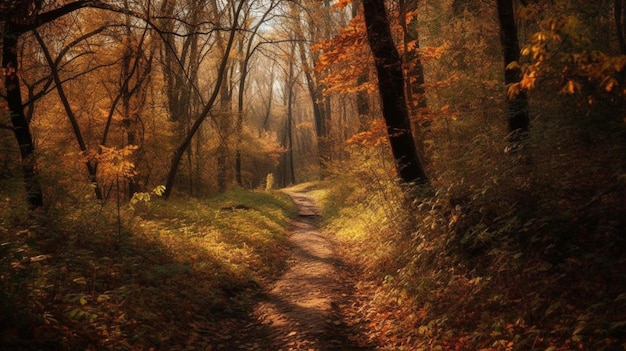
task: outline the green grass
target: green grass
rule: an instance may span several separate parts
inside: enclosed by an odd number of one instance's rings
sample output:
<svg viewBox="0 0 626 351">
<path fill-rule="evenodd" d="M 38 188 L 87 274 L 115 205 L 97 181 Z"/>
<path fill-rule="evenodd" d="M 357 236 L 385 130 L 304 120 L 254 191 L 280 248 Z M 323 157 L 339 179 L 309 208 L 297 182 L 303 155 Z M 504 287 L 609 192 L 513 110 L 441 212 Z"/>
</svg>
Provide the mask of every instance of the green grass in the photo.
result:
<svg viewBox="0 0 626 351">
<path fill-rule="evenodd" d="M 157 199 L 133 213 L 125 207 L 123 214 L 123 229 L 120 237 L 114 208 L 86 204 L 83 208 L 66 208 L 63 215 L 43 215 L 20 224 L 3 223 L 0 227 L 0 310 L 0 344 L 10 348 L 29 344 L 34 349 L 45 347 L 63 350 L 80 349 L 119 349 L 146 350 L 150 348 L 174 350 L 205 346 L 212 341 L 198 339 L 197 328 L 218 324 L 220 319 L 236 317 L 246 312 L 263 285 L 283 269 L 286 252 L 286 228 L 296 208 L 285 194 L 237 190 L 209 199 L 173 199 L 166 202 Z"/>
</svg>

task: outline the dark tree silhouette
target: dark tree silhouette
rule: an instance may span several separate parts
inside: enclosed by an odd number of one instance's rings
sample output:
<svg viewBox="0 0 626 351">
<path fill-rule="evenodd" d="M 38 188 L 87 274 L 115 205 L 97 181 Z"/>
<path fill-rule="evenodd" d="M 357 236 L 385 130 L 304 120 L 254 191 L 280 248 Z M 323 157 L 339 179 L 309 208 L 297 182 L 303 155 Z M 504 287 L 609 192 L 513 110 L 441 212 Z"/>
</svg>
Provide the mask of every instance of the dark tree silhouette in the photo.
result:
<svg viewBox="0 0 626 351">
<path fill-rule="evenodd" d="M 412 134 L 404 90 L 405 86 L 401 59 L 395 46 L 389 24 L 383 0 L 363 0 L 364 14 L 369 44 L 374 55 L 383 114 L 387 128 L 387 132 L 398 173 L 403 182 L 422 184 L 427 183 L 428 179 L 418 155 L 414 138 Z"/>
<path fill-rule="evenodd" d="M 505 83 L 507 86 L 521 81 L 521 71 L 518 65 L 510 65 L 514 62 L 519 62 L 520 56 L 520 50 L 517 27 L 515 20 L 513 3 L 512 0 L 497 0 L 497 6 L 500 28 L 500 36 L 504 58 L 505 76 Z M 513 144 L 518 144 L 524 137 L 527 133 L 529 128 L 528 99 L 526 91 L 522 90 L 517 94 L 513 95 L 507 94 L 508 112 L 509 142 Z"/>
</svg>

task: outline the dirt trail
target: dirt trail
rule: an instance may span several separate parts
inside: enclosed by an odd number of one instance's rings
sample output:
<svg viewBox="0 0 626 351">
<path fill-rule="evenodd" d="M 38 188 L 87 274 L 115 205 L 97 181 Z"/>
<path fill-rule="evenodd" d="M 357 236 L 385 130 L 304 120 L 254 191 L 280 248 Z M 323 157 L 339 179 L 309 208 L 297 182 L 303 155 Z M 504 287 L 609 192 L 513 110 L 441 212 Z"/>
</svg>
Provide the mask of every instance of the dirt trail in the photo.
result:
<svg viewBox="0 0 626 351">
<path fill-rule="evenodd" d="M 333 350 L 346 351 L 374 349 L 365 345 L 358 331 L 358 324 L 350 319 L 346 310 L 355 308 L 351 275 L 338 257 L 331 239 L 321 233 L 316 223 L 320 214 L 320 210 L 311 197 L 304 193 L 284 191 L 291 196 L 298 206 L 299 210 L 298 218 L 293 220 L 293 231 L 289 238 L 292 251 L 286 271 L 268 290 L 262 300 L 255 307 L 251 322 L 237 333 L 228 345 L 221 345 L 220 349 L 287 351 L 328 351 Z"/>
</svg>

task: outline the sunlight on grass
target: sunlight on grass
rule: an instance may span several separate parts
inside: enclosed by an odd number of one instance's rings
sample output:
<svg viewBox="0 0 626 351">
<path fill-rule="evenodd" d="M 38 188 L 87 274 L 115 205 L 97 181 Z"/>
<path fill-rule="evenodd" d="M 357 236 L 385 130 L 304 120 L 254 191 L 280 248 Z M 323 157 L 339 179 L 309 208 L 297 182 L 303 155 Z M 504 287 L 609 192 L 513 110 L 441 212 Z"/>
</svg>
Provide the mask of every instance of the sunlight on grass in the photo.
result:
<svg viewBox="0 0 626 351">
<path fill-rule="evenodd" d="M 154 201 L 136 213 L 130 211 L 123 213 L 124 230 L 121 237 L 117 233 L 115 212 L 112 208 L 86 207 L 66 212 L 61 216 L 40 219 L 23 227 L 1 224 L 0 239 L 3 244 L 0 266 L 4 273 L 0 278 L 0 324 L 11 325 L 0 337 L 8 343 L 36 337 L 30 333 L 44 334 L 61 344 L 50 347 L 68 349 L 105 348 L 110 349 L 186 348 L 185 343 L 195 339 L 196 345 L 210 345 L 214 340 L 199 340 L 189 337 L 199 325 L 209 327 L 215 323 L 216 335 L 219 329 L 218 321 L 225 317 L 244 314 L 263 285 L 283 269 L 287 251 L 286 237 L 289 220 L 296 208 L 287 195 L 279 192 L 257 192 L 238 189 L 211 199 L 173 199 L 167 202 Z"/>
</svg>

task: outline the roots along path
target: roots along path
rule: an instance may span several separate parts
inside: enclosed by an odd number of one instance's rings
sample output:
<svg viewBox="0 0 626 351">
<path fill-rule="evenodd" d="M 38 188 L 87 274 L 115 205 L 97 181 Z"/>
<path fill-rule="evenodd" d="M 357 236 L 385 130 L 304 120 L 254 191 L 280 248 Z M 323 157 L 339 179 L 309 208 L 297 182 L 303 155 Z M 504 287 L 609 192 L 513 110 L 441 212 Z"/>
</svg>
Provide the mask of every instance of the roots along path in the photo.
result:
<svg viewBox="0 0 626 351">
<path fill-rule="evenodd" d="M 317 351 L 344 350 L 372 350 L 362 341 L 366 339 L 358 334 L 358 325 L 348 316 L 347 310 L 354 310 L 356 304 L 350 275 L 336 255 L 332 241 L 321 233 L 316 224 L 316 220 L 320 214 L 319 208 L 310 197 L 303 193 L 286 191 L 298 205 L 299 214 L 293 223 L 294 228 L 289 240 L 292 250 L 286 271 L 265 293 L 265 298 L 256 305 L 253 314 L 253 321 L 237 333 L 226 348 L 245 350 Z"/>
</svg>

